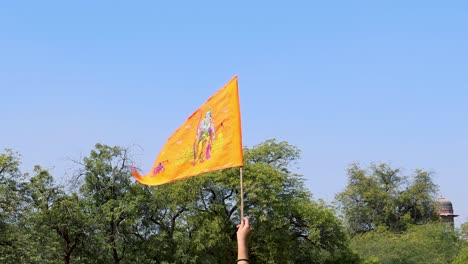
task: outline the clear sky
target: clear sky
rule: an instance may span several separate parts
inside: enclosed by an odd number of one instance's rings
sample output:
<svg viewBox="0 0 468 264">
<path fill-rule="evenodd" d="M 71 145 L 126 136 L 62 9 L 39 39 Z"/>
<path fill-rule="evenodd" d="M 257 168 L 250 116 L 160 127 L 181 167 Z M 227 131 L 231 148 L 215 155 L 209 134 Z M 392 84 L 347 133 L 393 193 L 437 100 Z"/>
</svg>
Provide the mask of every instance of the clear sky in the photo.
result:
<svg viewBox="0 0 468 264">
<path fill-rule="evenodd" d="M 468 220 L 468 5 L 465 1 L 114 1 L 4 1 L 0 7 L 0 149 L 7 147 L 22 153 L 23 171 L 30 171 L 35 163 L 50 169 L 59 180 L 73 172 L 72 160 L 87 155 L 96 143 L 134 147 L 134 159 L 144 172 L 150 169 L 159 150 L 175 129 L 199 106 L 234 75 L 238 73 L 243 125 L 244 146 L 252 146 L 269 138 L 288 141 L 303 150 L 297 171 L 305 176 L 306 185 L 316 197 L 331 202 L 347 183 L 346 167 L 356 161 L 367 167 L 372 162 L 386 162 L 410 175 L 417 167 L 432 171 L 441 194 L 453 202 L 455 211 L 460 214 L 457 224 Z"/>
</svg>

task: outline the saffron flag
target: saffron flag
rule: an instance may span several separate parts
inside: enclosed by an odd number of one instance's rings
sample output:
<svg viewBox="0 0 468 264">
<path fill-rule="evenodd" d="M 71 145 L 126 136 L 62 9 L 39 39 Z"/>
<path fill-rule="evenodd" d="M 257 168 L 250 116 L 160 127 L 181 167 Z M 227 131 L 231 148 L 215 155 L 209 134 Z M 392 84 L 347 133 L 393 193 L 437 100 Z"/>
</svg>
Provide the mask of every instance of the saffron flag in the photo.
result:
<svg viewBox="0 0 468 264">
<path fill-rule="evenodd" d="M 132 171 L 135 178 L 141 183 L 147 185 L 159 185 L 179 180 L 198 175 L 202 173 L 233 167 L 239 167 L 243 165 L 242 137 L 237 75 L 227 83 L 227 84 L 211 97 L 187 119 L 183 125 L 178 128 L 168 140 L 160 152 L 151 170 L 147 175 L 141 176 L 133 166 Z"/>
</svg>

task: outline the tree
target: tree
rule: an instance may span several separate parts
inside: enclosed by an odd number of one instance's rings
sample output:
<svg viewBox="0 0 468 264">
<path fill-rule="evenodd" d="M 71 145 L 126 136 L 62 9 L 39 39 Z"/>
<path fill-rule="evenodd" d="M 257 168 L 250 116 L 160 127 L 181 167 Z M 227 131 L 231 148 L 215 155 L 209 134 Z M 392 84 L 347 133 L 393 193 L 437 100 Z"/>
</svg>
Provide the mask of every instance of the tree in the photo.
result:
<svg viewBox="0 0 468 264">
<path fill-rule="evenodd" d="M 0 222 L 3 228 L 7 228 L 7 225 L 16 223 L 20 212 L 23 200 L 22 195 L 23 188 L 21 180 L 24 178 L 19 169 L 20 162 L 18 153 L 16 153 L 9 149 L 5 149 L 5 153 L 0 153 L 0 207 Z"/>
<path fill-rule="evenodd" d="M 459 232 L 460 234 L 460 250 L 454 262 L 454 264 L 461 264 L 468 263 L 468 222 L 466 222 L 461 225 Z"/>
<path fill-rule="evenodd" d="M 273 140 L 268 140 L 250 149 L 244 149 L 245 199 L 245 209 L 255 231 L 251 243 L 251 263 L 344 263 L 354 263 L 359 259 L 348 248 L 348 240 L 339 220 L 331 209 L 322 202 L 313 201 L 309 192 L 304 188 L 302 177 L 291 172 L 290 167 L 299 157 L 299 150 L 286 142 L 277 142 Z M 140 228 L 138 237 L 142 239 L 141 243 L 150 250 L 144 263 L 226 263 L 233 261 L 236 255 L 235 226 L 239 221 L 239 169 L 229 169 L 209 173 L 182 181 L 152 188 L 142 188 L 138 207 L 143 218 L 141 223 L 144 228 Z"/>
<path fill-rule="evenodd" d="M 27 201 L 25 198 L 24 174 L 21 173 L 19 168 L 20 164 L 20 158 L 19 154 L 9 149 L 5 149 L 5 153 L 0 153 L 0 262 L 4 263 L 23 262 L 27 259 L 28 251 L 23 244 L 27 244 L 25 236 L 22 234 L 22 230 L 18 226 Z"/>
<path fill-rule="evenodd" d="M 461 226 L 460 229 L 461 239 L 467 241 L 468 241 L 468 222 L 464 222 Z"/>
<path fill-rule="evenodd" d="M 333 211 L 321 202 L 314 202 L 310 192 L 304 188 L 303 179 L 300 175 L 295 174 L 290 171 L 291 165 L 299 158 L 300 152 L 298 148 L 285 142 L 277 142 L 273 140 L 268 140 L 245 152 L 246 190 L 246 210 L 253 218 L 252 222 L 256 231 L 253 241 L 252 257 L 260 263 L 275 263 L 279 260 L 289 263 L 321 263 L 335 259 L 340 259 L 339 255 L 347 251 L 347 239 L 341 227 L 341 223 L 335 216 Z"/>
<path fill-rule="evenodd" d="M 29 238 L 28 244 L 30 248 L 28 252 L 29 263 L 60 263 L 61 249 L 59 238 L 51 226 L 52 218 L 50 212 L 51 207 L 55 204 L 59 197 L 65 195 L 59 187 L 55 185 L 53 177 L 48 171 L 43 169 L 39 166 L 34 166 L 33 174 L 26 183 L 26 195 L 28 202 L 26 209 L 21 218 L 20 226 L 25 236 Z"/>
<path fill-rule="evenodd" d="M 461 247 L 461 248 L 456 258 L 453 263 L 454 264 L 463 264 L 468 263 L 468 242 L 464 241 L 463 240 Z"/>
<path fill-rule="evenodd" d="M 410 224 L 421 224 L 430 222 L 436 219 L 434 201 L 437 187 L 432 181 L 430 173 L 422 170 L 416 170 L 411 182 L 408 177 L 401 175 L 400 169 L 392 169 L 388 164 L 371 165 L 370 170 L 363 169 L 357 164 L 352 164 L 348 170 L 348 184 L 344 191 L 336 195 L 336 199 L 339 209 L 343 216 L 350 234 L 353 235 L 373 230 L 380 226 L 394 232 L 401 232 L 407 229 Z"/>
<path fill-rule="evenodd" d="M 410 264 L 417 264 L 421 263 L 434 264 L 440 264 L 451 263 L 457 255 L 459 248 L 459 242 L 458 237 L 451 227 L 445 224 L 437 223 L 432 223 L 428 224 L 411 226 L 407 232 L 401 234 L 390 232 L 381 228 L 370 232 L 359 234 L 353 237 L 351 241 L 351 247 L 358 252 L 359 255 L 370 263 L 391 264 L 395 263 Z"/>
<path fill-rule="evenodd" d="M 30 239 L 27 243 L 30 247 L 28 251 L 28 258 L 30 263 L 62 263 L 69 264 L 75 259 L 79 259 L 78 252 L 84 248 L 83 243 L 87 233 L 91 233 L 88 227 L 88 217 L 85 213 L 83 203 L 76 194 L 66 194 L 61 187 L 56 185 L 52 176 L 48 171 L 43 169 L 39 166 L 35 166 L 33 175 L 26 184 L 26 191 L 28 199 L 28 205 L 21 218 L 20 225 L 24 235 Z"/>
<path fill-rule="evenodd" d="M 75 181 L 78 193 L 68 193 L 55 183 L 51 174 L 39 166 L 35 167 L 33 176 L 24 178 L 18 168 L 20 160 L 17 154 L 10 152 L 0 155 L 0 200 L 1 204 L 0 221 L 0 261 L 6 263 L 83 263 L 90 264 L 113 263 L 140 263 L 144 264 L 165 263 L 228 263 L 236 258 L 236 224 L 240 222 L 239 209 L 239 168 L 212 172 L 173 183 L 155 187 L 144 186 L 132 180 L 128 151 L 121 147 L 96 144 L 95 148 L 80 163 L 79 177 Z M 359 263 L 359 258 L 348 247 L 349 239 L 334 211 L 322 201 L 314 201 L 310 192 L 305 189 L 302 176 L 296 174 L 290 169 L 301 153 L 298 148 L 287 143 L 268 140 L 252 148 L 245 148 L 244 172 L 245 176 L 245 212 L 249 217 L 255 230 L 251 242 L 251 258 L 253 263 Z"/>
<path fill-rule="evenodd" d="M 129 249 L 133 244 L 132 238 L 133 230 L 132 222 L 130 220 L 133 212 L 132 201 L 133 199 L 131 185 L 131 173 L 129 165 L 128 151 L 121 147 L 96 144 L 89 156 L 84 158 L 82 164 L 82 169 L 80 175 L 84 176 L 84 180 L 79 192 L 84 196 L 85 209 L 92 217 L 89 224 L 93 227 L 91 246 L 88 246 L 88 254 L 94 257 L 94 262 L 99 263 L 121 263 L 127 255 Z"/>
</svg>

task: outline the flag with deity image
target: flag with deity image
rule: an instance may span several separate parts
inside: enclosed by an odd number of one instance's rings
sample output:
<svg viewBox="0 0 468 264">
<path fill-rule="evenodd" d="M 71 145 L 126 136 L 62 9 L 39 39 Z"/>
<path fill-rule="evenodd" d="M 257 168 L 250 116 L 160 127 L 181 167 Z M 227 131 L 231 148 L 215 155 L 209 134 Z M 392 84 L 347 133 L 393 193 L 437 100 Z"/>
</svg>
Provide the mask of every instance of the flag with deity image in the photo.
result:
<svg viewBox="0 0 468 264">
<path fill-rule="evenodd" d="M 240 107 L 238 92 L 238 84 L 237 75 L 222 88 L 212 96 L 186 120 L 184 124 L 177 129 L 169 138 L 161 150 L 150 172 L 145 175 L 140 175 L 134 167 L 132 167 L 133 174 L 137 181 L 146 185 L 160 185 L 198 175 L 206 172 L 219 170 L 234 167 L 241 167 L 243 163 L 242 138 Z"/>
</svg>

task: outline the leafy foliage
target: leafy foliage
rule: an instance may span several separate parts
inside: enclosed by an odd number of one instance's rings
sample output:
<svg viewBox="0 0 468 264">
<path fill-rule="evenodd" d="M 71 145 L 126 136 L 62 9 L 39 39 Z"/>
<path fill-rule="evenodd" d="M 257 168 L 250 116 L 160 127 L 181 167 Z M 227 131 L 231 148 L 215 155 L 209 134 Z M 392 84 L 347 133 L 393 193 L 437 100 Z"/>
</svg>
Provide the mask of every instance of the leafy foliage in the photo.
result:
<svg viewBox="0 0 468 264">
<path fill-rule="evenodd" d="M 395 263 L 410 264 L 417 264 L 421 263 L 434 264 L 452 263 L 458 252 L 460 244 L 457 235 L 449 225 L 437 223 L 413 226 L 406 232 L 402 234 L 396 234 L 385 230 L 379 229 L 372 232 L 357 235 L 351 239 L 351 247 L 359 253 L 359 255 L 371 263 L 391 264 Z"/>
<path fill-rule="evenodd" d="M 464 241 L 463 243 L 462 241 L 462 247 L 457 256 L 453 264 L 463 264 L 468 263 L 468 242 Z"/>
<path fill-rule="evenodd" d="M 0 262 L 13 262 L 17 260 L 24 261 L 27 256 L 27 252 L 22 247 L 22 243 L 25 242 L 18 228 L 21 216 L 23 212 L 26 203 L 25 196 L 25 187 L 22 181 L 24 177 L 20 172 L 19 168 L 20 164 L 20 158 L 19 154 L 7 148 L 4 153 L 0 153 Z"/>
<path fill-rule="evenodd" d="M 79 164 L 78 176 L 75 181 L 77 193 L 66 193 L 62 187 L 56 185 L 48 171 L 36 166 L 32 176 L 21 174 L 19 170 L 19 155 L 9 150 L 0 155 L 0 234 L 0 260 L 5 263 L 228 263 L 236 258 L 235 226 L 239 221 L 239 169 L 231 169 L 209 173 L 205 175 L 157 187 L 142 186 L 132 180 L 127 149 L 96 144 L 95 148 Z M 340 263 L 346 258 L 351 264 L 359 259 L 349 250 L 345 233 L 333 211 L 322 202 L 315 202 L 303 185 L 302 177 L 291 172 L 290 167 L 299 158 L 300 150 L 286 142 L 268 140 L 250 149 L 245 149 L 245 211 L 250 218 L 255 231 L 251 244 L 252 263 Z"/>
<path fill-rule="evenodd" d="M 345 190 L 336 196 L 337 202 L 345 220 L 348 230 L 351 235 L 370 231 L 380 227 L 384 227 L 389 230 L 395 232 L 400 232 L 404 231 L 412 224 L 422 224 L 430 222 L 437 219 L 434 202 L 437 187 L 432 181 L 430 173 L 422 170 L 416 170 L 411 182 L 408 177 L 401 175 L 400 169 L 393 169 L 386 164 L 372 165 L 369 170 L 363 169 L 357 164 L 352 164 L 348 170 L 348 184 Z"/>
<path fill-rule="evenodd" d="M 310 193 L 305 190 L 300 176 L 291 173 L 288 166 L 299 157 L 299 149 L 284 142 L 269 140 L 251 149 L 245 149 L 244 181 L 245 191 L 245 211 L 250 217 L 255 233 L 252 239 L 251 255 L 252 263 L 322 263 L 326 261 L 335 262 L 346 255 L 353 255 L 347 249 L 347 239 L 338 219 L 326 205 L 312 201 Z M 236 168 L 227 170 L 209 173 L 204 176 L 154 188 L 139 187 L 140 196 L 138 204 L 139 213 L 142 217 L 142 228 L 138 236 L 142 239 L 142 244 L 147 246 L 156 245 L 147 257 L 157 263 L 228 263 L 236 257 L 235 225 L 239 222 L 239 172 Z"/>
<path fill-rule="evenodd" d="M 239 169 L 218 171 L 157 187 L 143 186 L 132 180 L 128 149 L 97 144 L 90 154 L 81 160 L 73 192 L 67 192 L 55 183 L 52 175 L 38 165 L 31 175 L 20 173 L 20 155 L 10 150 L 0 153 L 0 263 L 81 263 L 88 264 L 121 263 L 164 264 L 177 263 L 231 263 L 236 257 L 236 225 L 240 220 Z M 436 188 L 428 172 L 417 170 L 411 180 L 386 164 L 374 165 L 368 170 L 361 169 L 356 163 L 349 168 L 350 181 L 346 190 L 337 196 L 340 211 L 344 216 L 345 224 L 336 217 L 337 213 L 322 201 L 314 201 L 310 192 L 304 188 L 303 178 L 293 172 L 292 167 L 301 154 L 297 147 L 271 139 L 253 147 L 244 149 L 244 172 L 245 212 L 249 217 L 254 230 L 250 243 L 251 263 L 449 263 L 464 263 L 467 255 L 466 244 L 459 240 L 461 236 L 446 226 L 433 224 L 433 198 Z M 466 234 L 464 224 L 460 234 Z M 353 237 L 349 239 L 345 226 Z"/>
</svg>

